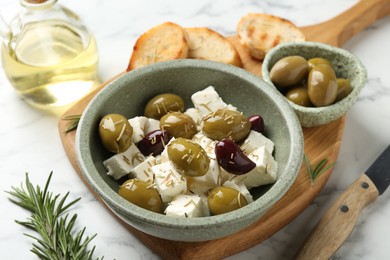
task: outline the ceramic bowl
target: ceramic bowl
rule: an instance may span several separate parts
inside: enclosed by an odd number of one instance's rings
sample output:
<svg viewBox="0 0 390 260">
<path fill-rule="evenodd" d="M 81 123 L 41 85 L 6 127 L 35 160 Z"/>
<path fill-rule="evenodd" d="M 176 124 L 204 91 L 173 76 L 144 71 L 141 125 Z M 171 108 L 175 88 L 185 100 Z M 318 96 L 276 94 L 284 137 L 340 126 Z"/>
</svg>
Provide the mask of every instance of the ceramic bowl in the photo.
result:
<svg viewBox="0 0 390 260">
<path fill-rule="evenodd" d="M 90 185 L 113 212 L 130 225 L 148 234 L 162 238 L 179 241 L 202 241 L 216 239 L 236 232 L 253 223 L 271 207 L 287 191 L 294 181 L 301 165 L 303 154 L 303 137 L 301 127 L 294 112 L 283 97 L 279 95 L 274 88 L 257 77 L 240 68 L 220 63 L 198 60 L 177 60 L 158 63 L 128 72 L 111 83 L 96 95 L 86 108 L 79 123 L 76 138 L 76 150 L 78 162 L 83 174 Z M 98 133 L 99 120 L 105 115 L 111 113 L 120 113 L 130 118 L 142 115 L 146 103 L 155 95 L 166 92 L 175 93 L 183 97 L 188 107 L 193 106 L 190 98 L 192 94 L 212 85 L 225 102 L 233 104 L 246 115 L 259 114 L 263 116 L 266 126 L 265 135 L 275 142 L 275 149 L 274 156 L 278 164 L 278 180 L 272 185 L 252 189 L 251 193 L 256 201 L 235 211 L 215 216 L 196 218 L 177 218 L 152 212 L 139 207 L 125 200 L 117 194 L 119 183 L 107 175 L 102 162 L 112 155 L 103 148 Z"/>
<path fill-rule="evenodd" d="M 349 79 L 353 90 L 346 98 L 334 104 L 323 107 L 304 107 L 296 104 L 286 99 L 297 115 L 303 127 L 310 127 L 323 125 L 331 122 L 339 118 L 347 112 L 356 101 L 359 94 L 366 82 L 367 74 L 365 67 L 358 58 L 349 52 L 343 49 L 320 43 L 314 42 L 301 42 L 299 43 L 287 43 L 279 45 L 267 53 L 263 62 L 262 69 L 263 79 L 267 82 L 273 85 L 269 73 L 273 65 L 279 60 L 284 57 L 294 55 L 300 55 L 307 59 L 315 57 L 321 57 L 330 60 L 335 68 L 336 76 Z"/>
</svg>

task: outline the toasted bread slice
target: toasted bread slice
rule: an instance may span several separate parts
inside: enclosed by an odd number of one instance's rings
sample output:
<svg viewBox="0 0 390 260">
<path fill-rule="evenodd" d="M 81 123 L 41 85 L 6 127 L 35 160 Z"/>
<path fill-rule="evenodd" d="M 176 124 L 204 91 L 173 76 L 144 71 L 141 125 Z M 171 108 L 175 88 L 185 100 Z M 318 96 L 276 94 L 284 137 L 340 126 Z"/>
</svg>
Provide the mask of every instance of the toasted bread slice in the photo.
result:
<svg viewBox="0 0 390 260">
<path fill-rule="evenodd" d="M 152 28 L 139 37 L 134 46 L 133 52 L 128 66 L 127 71 L 153 63 L 175 59 L 187 58 L 188 52 L 188 46 L 184 29 L 180 26 L 171 22 L 166 22 Z"/>
<path fill-rule="evenodd" d="M 237 35 L 242 45 L 248 48 L 252 57 L 257 59 L 262 60 L 268 51 L 280 43 L 298 41 L 305 41 L 305 36 L 294 24 L 289 21 L 279 17 L 267 14 L 251 13 L 241 18 L 237 27 Z"/>
<path fill-rule="evenodd" d="M 242 66 L 242 62 L 238 53 L 232 44 L 220 34 L 208 28 L 203 27 L 201 28 L 185 28 L 187 35 L 188 42 L 189 48 L 188 58 L 201 59 L 215 61 L 233 65 L 240 67 Z"/>
</svg>

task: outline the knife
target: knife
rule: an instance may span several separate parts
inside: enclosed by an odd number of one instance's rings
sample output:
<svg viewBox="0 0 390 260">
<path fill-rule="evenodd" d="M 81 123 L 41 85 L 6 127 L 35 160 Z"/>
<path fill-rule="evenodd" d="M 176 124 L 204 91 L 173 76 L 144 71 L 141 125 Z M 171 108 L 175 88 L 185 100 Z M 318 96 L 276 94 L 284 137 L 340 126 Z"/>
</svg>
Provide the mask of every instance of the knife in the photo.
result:
<svg viewBox="0 0 390 260">
<path fill-rule="evenodd" d="M 314 228 L 303 245 L 296 254 L 295 259 L 300 260 L 329 259 L 340 247 L 350 234 L 355 226 L 359 215 L 362 209 L 367 205 L 373 201 L 386 190 L 390 183 L 390 144 L 369 168 L 351 185 L 347 188 L 327 211 Z"/>
</svg>

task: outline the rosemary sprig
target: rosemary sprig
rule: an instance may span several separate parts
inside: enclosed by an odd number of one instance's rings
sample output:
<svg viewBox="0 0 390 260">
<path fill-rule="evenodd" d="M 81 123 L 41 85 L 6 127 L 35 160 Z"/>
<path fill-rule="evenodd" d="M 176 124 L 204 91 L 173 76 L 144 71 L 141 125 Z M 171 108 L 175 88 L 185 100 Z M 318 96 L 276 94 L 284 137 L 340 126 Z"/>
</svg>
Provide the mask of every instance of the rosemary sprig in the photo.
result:
<svg viewBox="0 0 390 260">
<path fill-rule="evenodd" d="M 308 158 L 306 154 L 304 156 L 304 160 L 309 177 L 312 185 L 313 185 L 317 177 L 319 176 L 335 165 L 335 162 L 332 163 L 327 165 L 328 161 L 326 158 L 321 160 L 316 166 L 315 164 L 314 170 L 310 165 L 310 163 Z"/>
<path fill-rule="evenodd" d="M 39 236 L 25 233 L 25 235 L 33 239 L 38 243 L 33 243 L 33 248 L 30 250 L 41 259 L 48 260 L 72 259 L 76 260 L 88 260 L 92 259 L 95 248 L 95 246 L 90 250 L 87 248 L 92 239 L 97 235 L 95 234 L 90 237 L 84 237 L 85 227 L 81 230 L 77 232 L 74 231 L 74 226 L 78 215 L 76 214 L 69 218 L 68 212 L 63 218 L 64 213 L 73 205 L 81 199 L 79 198 L 67 203 L 66 202 L 69 192 L 60 198 L 60 194 L 53 196 L 53 193 L 48 191 L 49 184 L 52 176 L 51 172 L 43 190 L 38 186 L 34 187 L 30 181 L 26 172 L 25 188 L 22 183 L 20 188 L 13 186 L 11 191 L 6 192 L 11 195 L 10 201 L 31 212 L 31 216 L 25 221 L 20 221 L 16 220 L 15 222 L 25 227 L 37 232 Z"/>
<path fill-rule="evenodd" d="M 63 118 L 63 120 L 71 121 L 70 122 L 70 124 L 65 131 L 66 134 L 76 129 L 77 129 L 81 116 L 82 115 L 70 115 Z"/>
</svg>

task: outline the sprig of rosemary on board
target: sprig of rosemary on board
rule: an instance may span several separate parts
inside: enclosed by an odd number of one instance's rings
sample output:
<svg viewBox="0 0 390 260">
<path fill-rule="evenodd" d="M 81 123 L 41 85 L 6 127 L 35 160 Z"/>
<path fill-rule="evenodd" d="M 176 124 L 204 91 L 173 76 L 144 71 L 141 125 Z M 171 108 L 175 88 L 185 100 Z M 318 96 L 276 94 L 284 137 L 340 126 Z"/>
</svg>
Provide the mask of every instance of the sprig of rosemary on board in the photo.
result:
<svg viewBox="0 0 390 260">
<path fill-rule="evenodd" d="M 68 133 L 76 129 L 77 129 L 81 116 L 82 115 L 70 115 L 63 118 L 63 120 L 71 121 L 70 122 L 70 124 L 65 131 L 65 133 Z"/>
<path fill-rule="evenodd" d="M 33 239 L 38 243 L 34 243 L 31 251 L 41 259 L 48 260 L 72 259 L 77 260 L 89 260 L 93 258 L 95 246 L 89 250 L 88 245 L 96 235 L 96 233 L 90 237 L 84 237 L 85 227 L 77 232 L 73 230 L 77 217 L 77 213 L 70 217 L 68 213 L 64 214 L 68 209 L 80 200 L 80 198 L 74 200 L 68 203 L 66 202 L 69 192 L 61 198 L 59 194 L 54 196 L 53 193 L 48 191 L 49 184 L 52 176 L 51 172 L 43 190 L 38 186 L 34 187 L 30 181 L 26 172 L 25 186 L 16 187 L 12 187 L 12 191 L 7 191 L 11 196 L 10 201 L 31 212 L 31 216 L 25 221 L 20 221 L 16 220 L 15 222 L 25 227 L 37 232 L 39 236 L 24 233 L 24 235 Z"/>
<path fill-rule="evenodd" d="M 304 160 L 309 177 L 312 185 L 313 185 L 317 177 L 319 176 L 335 165 L 335 162 L 332 163 L 327 165 L 328 161 L 326 158 L 321 160 L 318 164 L 314 166 L 314 168 L 311 167 L 310 164 L 309 160 L 306 154 L 304 156 Z"/>
</svg>

